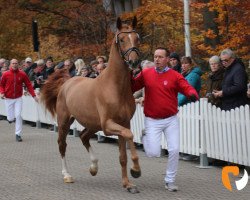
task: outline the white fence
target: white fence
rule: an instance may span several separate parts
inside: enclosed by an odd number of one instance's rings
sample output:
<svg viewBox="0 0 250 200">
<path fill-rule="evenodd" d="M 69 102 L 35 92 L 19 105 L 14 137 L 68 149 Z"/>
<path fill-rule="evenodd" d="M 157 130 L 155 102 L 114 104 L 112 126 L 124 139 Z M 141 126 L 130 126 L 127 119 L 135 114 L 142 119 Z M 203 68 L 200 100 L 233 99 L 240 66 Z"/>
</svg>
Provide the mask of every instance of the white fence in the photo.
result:
<svg viewBox="0 0 250 200">
<path fill-rule="evenodd" d="M 180 130 L 180 152 L 186 153 L 199 156 L 200 155 L 206 155 L 209 157 L 222 160 L 244 165 L 246 166 L 250 166 L 250 111 L 248 105 L 229 111 L 222 111 L 211 104 L 207 103 L 207 99 L 202 98 L 199 102 L 187 104 L 179 108 Z M 56 124 L 55 121 L 48 112 L 46 113 L 44 108 L 42 105 L 38 104 L 29 96 L 23 96 L 23 107 L 22 116 L 25 121 L 39 122 L 49 124 Z M 137 106 L 135 114 L 131 121 L 131 130 L 134 135 L 134 142 L 141 143 L 141 134 L 144 127 L 144 118 L 143 109 L 139 104 Z M 72 130 L 82 131 L 83 127 L 76 121 L 71 126 Z M 6 116 L 4 101 L 0 99 L 0 115 Z M 167 149 L 166 139 L 162 138 L 162 149 Z M 112 136 L 114 138 L 118 137 Z"/>
</svg>

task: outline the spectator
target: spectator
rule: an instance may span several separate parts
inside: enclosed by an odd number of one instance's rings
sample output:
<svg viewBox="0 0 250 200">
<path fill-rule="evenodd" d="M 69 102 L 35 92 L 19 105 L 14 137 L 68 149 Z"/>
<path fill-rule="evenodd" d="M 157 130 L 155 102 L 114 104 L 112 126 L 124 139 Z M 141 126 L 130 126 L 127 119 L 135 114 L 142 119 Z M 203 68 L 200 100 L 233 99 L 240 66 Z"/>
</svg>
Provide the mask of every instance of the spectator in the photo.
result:
<svg viewBox="0 0 250 200">
<path fill-rule="evenodd" d="M 170 191 L 177 191 L 178 187 L 175 184 L 175 177 L 177 173 L 179 156 L 179 123 L 177 115 L 178 110 L 177 101 L 177 94 L 180 92 L 186 95 L 194 101 L 198 99 L 198 95 L 194 88 L 188 84 L 182 75 L 168 67 L 169 57 L 169 51 L 164 48 L 156 48 L 154 55 L 154 59 L 155 67 L 149 68 L 144 70 L 136 77 L 132 79 L 132 90 L 135 91 L 145 87 L 144 111 L 145 117 L 145 134 L 142 139 L 145 152 L 148 157 L 159 157 L 161 153 L 161 144 L 162 132 L 167 140 L 168 152 L 169 152 L 168 161 L 168 166 L 166 170 L 165 183 L 165 188 Z"/>
<path fill-rule="evenodd" d="M 150 68 L 155 66 L 154 62 L 147 60 L 143 60 L 141 63 L 142 70 L 143 69 Z"/>
<path fill-rule="evenodd" d="M 57 65 L 56 65 L 54 69 L 55 71 L 63 68 L 64 66 L 64 61 L 59 62 Z"/>
<path fill-rule="evenodd" d="M 181 73 L 181 64 L 179 56 L 177 53 L 174 52 L 170 54 L 170 67 L 176 71 L 180 73 Z"/>
<path fill-rule="evenodd" d="M 220 57 L 222 64 L 225 68 L 225 72 L 222 84 L 222 90 L 215 90 L 213 91 L 213 95 L 217 98 L 221 98 L 222 104 L 221 106 L 222 110 L 229 110 L 234 109 L 237 107 L 243 106 L 247 104 L 247 73 L 246 73 L 244 64 L 237 58 L 236 57 L 234 53 L 231 49 L 225 49 L 221 52 Z"/>
<path fill-rule="evenodd" d="M 193 86 L 198 94 L 200 94 L 199 93 L 201 89 L 201 77 L 202 73 L 199 67 L 195 67 L 191 58 L 192 57 L 188 57 L 184 56 L 181 60 L 182 68 L 181 66 L 182 73 L 181 73 L 192 87 Z M 182 106 L 190 102 L 191 102 L 187 97 L 180 93 L 178 95 L 178 106 Z"/>
<path fill-rule="evenodd" d="M 247 97 L 250 98 L 250 81 L 248 84 Z"/>
<path fill-rule="evenodd" d="M 55 66 L 53 60 L 54 59 L 50 56 L 46 59 L 45 68 L 46 70 L 45 77 L 43 78 L 47 79 L 47 77 L 53 73 L 54 73 L 54 70 Z"/>
<path fill-rule="evenodd" d="M 96 68 L 99 63 L 97 60 L 94 60 L 90 62 L 90 67 L 91 65 L 92 70 L 94 73 L 94 75 L 95 73 L 97 77 L 97 69 Z"/>
<path fill-rule="evenodd" d="M 192 59 L 189 57 L 184 56 L 184 57 L 181 58 L 181 73 L 190 85 L 193 86 L 198 94 L 199 94 L 201 87 L 201 73 L 202 75 L 200 68 L 194 66 Z M 178 106 L 182 106 L 186 104 L 191 102 L 187 97 L 180 93 L 178 93 Z M 181 153 L 180 154 L 180 158 L 187 161 L 196 160 L 199 158 L 197 156 Z"/>
<path fill-rule="evenodd" d="M 76 76 L 80 76 L 81 74 L 82 69 L 86 66 L 84 61 L 82 60 L 84 59 L 79 58 L 81 59 L 77 59 L 75 62 L 76 70 Z"/>
<path fill-rule="evenodd" d="M 37 67 L 34 70 L 34 89 L 38 88 L 42 88 L 41 87 L 47 77 L 46 71 L 46 67 L 45 62 L 43 59 L 39 59 L 36 63 L 37 63 Z"/>
<path fill-rule="evenodd" d="M 3 65 L 3 66 L 7 68 L 7 70 L 9 70 L 10 62 L 9 60 L 5 60 L 5 61 Z"/>
<path fill-rule="evenodd" d="M 4 66 L 4 64 L 6 60 L 3 58 L 1 58 L 0 61 L 0 79 L 2 75 L 2 69 Z M 4 72 L 6 68 L 7 71 L 7 67 L 6 66 L 3 70 Z"/>
<path fill-rule="evenodd" d="M 25 71 L 24 70 L 25 66 L 26 68 L 25 61 L 26 60 L 21 60 L 19 64 L 19 70 Z"/>
<path fill-rule="evenodd" d="M 144 99 L 143 100 L 144 96 L 144 88 L 143 88 L 140 90 L 136 91 L 133 95 L 135 99 L 135 103 L 140 103 L 140 104 L 142 103 Z M 147 60 L 143 60 L 141 63 L 142 70 L 143 69 L 145 69 L 150 68 L 155 66 L 154 62 Z"/>
<path fill-rule="evenodd" d="M 1 58 L 0 61 L 0 71 L 2 67 L 3 67 L 6 60 L 7 59 Z"/>
<path fill-rule="evenodd" d="M 7 115 L 7 119 L 9 123 L 16 122 L 15 127 L 16 140 L 17 142 L 21 142 L 22 140 L 21 136 L 22 132 L 22 117 L 21 119 L 22 104 L 23 84 L 25 84 L 28 89 L 29 92 L 38 103 L 38 99 L 35 94 L 30 81 L 29 81 L 28 77 L 24 72 L 19 70 L 18 67 L 18 60 L 14 59 L 12 59 L 10 63 L 10 69 L 9 71 L 4 73 L 1 80 L 0 85 L 0 96 L 1 98 L 5 98 L 5 103 Z"/>
<path fill-rule="evenodd" d="M 91 73 L 91 71 L 90 67 L 86 66 L 84 66 L 81 70 L 80 75 L 83 77 L 90 77 Z"/>
<path fill-rule="evenodd" d="M 99 76 L 106 67 L 104 63 L 99 63 L 96 68 L 98 74 Z"/>
<path fill-rule="evenodd" d="M 4 67 L 1 67 L 0 75 L 0 79 L 1 81 L 2 74 L 8 70 L 6 66 L 2 66 Z"/>
<path fill-rule="evenodd" d="M 76 67 L 74 63 L 69 59 L 68 59 L 64 61 L 64 67 L 68 69 L 71 77 L 74 77 L 76 74 Z"/>
<path fill-rule="evenodd" d="M 224 69 L 221 64 L 220 59 L 218 56 L 212 56 L 209 60 L 210 69 L 211 71 L 209 74 L 206 86 L 206 97 L 208 98 L 208 102 L 209 102 L 217 107 L 221 107 L 221 99 L 219 98 L 215 98 L 212 93 L 214 89 L 215 90 L 221 90 L 222 88 L 222 82 L 224 74 Z"/>
<path fill-rule="evenodd" d="M 25 60 L 23 68 L 23 70 L 27 75 L 31 72 L 29 71 L 32 70 L 32 66 L 33 62 L 31 58 L 29 57 L 28 56 Z"/>
<path fill-rule="evenodd" d="M 96 60 L 97 60 L 99 64 L 101 63 L 105 63 L 107 60 L 106 56 L 97 56 Z"/>
</svg>

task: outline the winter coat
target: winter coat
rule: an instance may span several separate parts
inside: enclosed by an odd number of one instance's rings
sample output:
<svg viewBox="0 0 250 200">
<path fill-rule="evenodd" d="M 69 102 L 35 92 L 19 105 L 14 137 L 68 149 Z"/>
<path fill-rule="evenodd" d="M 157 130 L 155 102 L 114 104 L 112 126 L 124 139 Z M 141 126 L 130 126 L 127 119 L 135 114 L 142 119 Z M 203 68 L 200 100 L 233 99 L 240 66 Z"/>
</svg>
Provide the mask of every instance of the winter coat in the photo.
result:
<svg viewBox="0 0 250 200">
<path fill-rule="evenodd" d="M 235 59 L 231 65 L 226 68 L 223 81 L 222 84 L 223 97 L 222 98 L 222 107 L 221 105 L 222 110 L 229 110 L 233 109 L 237 107 L 243 106 L 247 104 L 247 84 L 248 80 L 246 71 L 244 65 L 237 59 Z"/>
<path fill-rule="evenodd" d="M 218 71 L 214 72 L 214 73 L 212 72 L 209 74 L 206 86 L 206 97 L 208 98 L 208 102 L 209 102 L 217 107 L 221 107 L 221 98 L 215 98 L 212 94 L 213 90 L 218 90 L 218 91 L 222 90 L 222 83 L 225 70 L 221 67 Z"/>
<path fill-rule="evenodd" d="M 189 73 L 184 75 L 185 78 L 191 86 L 193 86 L 197 92 L 199 95 L 199 93 L 201 89 L 201 77 L 202 73 L 200 68 L 198 67 L 196 67 L 192 69 Z M 178 93 L 178 106 L 181 106 L 186 104 L 190 102 L 191 102 L 187 97 L 180 93 Z"/>
</svg>

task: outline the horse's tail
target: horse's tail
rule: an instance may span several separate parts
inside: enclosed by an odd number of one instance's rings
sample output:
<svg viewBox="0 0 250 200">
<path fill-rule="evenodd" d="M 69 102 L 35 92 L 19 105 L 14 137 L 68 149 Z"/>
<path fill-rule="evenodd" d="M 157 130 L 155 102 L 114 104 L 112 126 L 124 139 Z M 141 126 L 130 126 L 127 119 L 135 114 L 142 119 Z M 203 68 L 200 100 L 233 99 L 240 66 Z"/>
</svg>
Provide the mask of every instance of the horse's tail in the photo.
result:
<svg viewBox="0 0 250 200">
<path fill-rule="evenodd" d="M 51 113 L 53 117 L 55 117 L 56 111 L 57 96 L 58 96 L 61 87 L 69 78 L 70 80 L 70 75 L 67 69 L 62 69 L 57 71 L 56 71 L 49 76 L 42 87 L 41 91 L 41 95 L 40 99 L 43 104 L 44 104 L 46 109 Z"/>
</svg>

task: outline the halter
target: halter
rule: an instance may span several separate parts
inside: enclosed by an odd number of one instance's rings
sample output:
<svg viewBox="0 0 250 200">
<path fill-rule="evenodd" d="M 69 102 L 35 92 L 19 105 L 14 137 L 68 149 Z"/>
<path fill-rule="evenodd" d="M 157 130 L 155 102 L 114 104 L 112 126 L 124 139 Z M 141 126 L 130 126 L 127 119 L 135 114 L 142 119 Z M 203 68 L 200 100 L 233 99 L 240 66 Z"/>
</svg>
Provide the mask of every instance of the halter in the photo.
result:
<svg viewBox="0 0 250 200">
<path fill-rule="evenodd" d="M 128 56 L 128 59 L 130 54 L 130 53 L 134 51 L 138 56 L 139 58 L 140 54 L 140 50 L 136 47 L 132 47 L 128 49 L 127 49 L 124 53 L 121 49 L 120 43 L 118 39 L 120 34 L 123 33 L 134 33 L 132 32 L 136 33 L 138 38 L 140 38 L 139 34 L 134 30 L 130 31 L 126 31 L 120 32 L 115 36 L 115 41 L 118 47 L 120 55 L 122 58 L 130 68 L 134 68 L 140 63 L 140 59 L 135 62 L 136 63 L 131 63 L 131 61 L 125 58 L 127 57 L 124 56 Z"/>
</svg>

